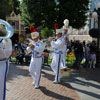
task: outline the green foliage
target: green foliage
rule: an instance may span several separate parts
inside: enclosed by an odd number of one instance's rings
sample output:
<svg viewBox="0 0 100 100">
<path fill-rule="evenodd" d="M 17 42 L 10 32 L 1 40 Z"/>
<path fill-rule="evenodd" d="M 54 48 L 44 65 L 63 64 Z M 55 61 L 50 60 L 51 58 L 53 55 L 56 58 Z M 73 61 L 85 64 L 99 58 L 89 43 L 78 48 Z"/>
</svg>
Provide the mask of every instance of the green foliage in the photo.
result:
<svg viewBox="0 0 100 100">
<path fill-rule="evenodd" d="M 34 23 L 35 27 L 42 26 L 46 27 L 44 26 L 46 26 L 50 28 L 53 27 L 54 23 L 55 23 L 54 20 L 55 20 L 54 15 L 55 17 L 54 7 L 55 5 L 54 0 L 30 0 L 26 1 L 28 0 L 23 0 L 23 2 L 21 4 L 21 9 L 20 7 L 21 11 L 22 14 L 21 14 L 23 18 L 22 18 L 25 23 L 29 26 L 28 24 L 33 23 Z"/>
<path fill-rule="evenodd" d="M 0 0 L 0 19 L 5 19 L 7 15 L 11 14 L 10 13 L 10 9 L 12 8 L 10 8 L 8 0 Z"/>
<path fill-rule="evenodd" d="M 59 28 L 63 26 L 63 23 L 64 19 L 69 19 L 70 23 L 71 26 L 75 28 L 79 28 L 78 29 L 82 27 L 86 24 L 87 17 L 88 7 L 89 0 L 59 0 L 60 3 L 58 4 L 55 3 L 55 0 L 23 0 L 23 3 L 21 5 L 21 11 L 23 18 L 22 18 L 25 23 L 28 24 L 32 23 L 36 26 L 35 27 L 41 26 L 46 27 L 53 29 L 54 28 L 54 24 L 57 23 Z"/>
<path fill-rule="evenodd" d="M 53 36 L 53 30 L 52 29 L 48 29 L 48 27 L 46 27 L 42 29 L 41 32 L 41 37 L 44 38 L 48 38 L 49 36 Z"/>
<path fill-rule="evenodd" d="M 7 15 L 11 15 L 10 14 L 13 9 L 17 15 L 19 12 L 19 8 L 18 10 L 19 6 L 19 0 L 0 0 L 0 19 L 5 19 Z"/>
<path fill-rule="evenodd" d="M 15 13 L 17 14 L 21 13 L 20 12 L 19 8 L 20 2 L 19 0 L 9 0 L 9 4 L 11 8 L 12 11 L 13 9 Z"/>
<path fill-rule="evenodd" d="M 21 17 L 21 18 L 25 25 L 31 26 L 30 23 L 30 18 L 27 8 L 25 1 L 26 0 L 23 0 L 20 5 Z M 31 21 L 31 23 L 32 23 L 32 22 Z"/>
<path fill-rule="evenodd" d="M 85 13 L 87 13 L 89 9 L 88 6 L 89 0 L 60 0 L 60 3 L 59 8 L 60 8 L 59 12 L 59 16 L 62 18 L 64 18 L 62 19 L 61 20 L 58 16 L 58 19 L 57 20 L 60 25 L 62 25 L 60 24 L 64 21 L 62 20 L 67 18 L 68 19 L 69 19 L 70 24 L 69 22 L 69 24 L 75 28 L 79 28 L 78 29 L 82 27 L 86 24 L 87 16 L 87 14 Z"/>
</svg>

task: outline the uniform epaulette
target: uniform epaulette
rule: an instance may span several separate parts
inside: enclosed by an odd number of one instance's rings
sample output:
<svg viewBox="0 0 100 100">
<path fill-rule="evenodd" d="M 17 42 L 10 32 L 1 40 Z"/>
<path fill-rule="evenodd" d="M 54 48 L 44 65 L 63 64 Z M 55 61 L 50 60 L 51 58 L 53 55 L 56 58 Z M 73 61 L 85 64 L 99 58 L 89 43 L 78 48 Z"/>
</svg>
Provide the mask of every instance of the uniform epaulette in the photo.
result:
<svg viewBox="0 0 100 100">
<path fill-rule="evenodd" d="M 5 39 L 6 42 L 8 42 L 8 39 Z"/>
</svg>

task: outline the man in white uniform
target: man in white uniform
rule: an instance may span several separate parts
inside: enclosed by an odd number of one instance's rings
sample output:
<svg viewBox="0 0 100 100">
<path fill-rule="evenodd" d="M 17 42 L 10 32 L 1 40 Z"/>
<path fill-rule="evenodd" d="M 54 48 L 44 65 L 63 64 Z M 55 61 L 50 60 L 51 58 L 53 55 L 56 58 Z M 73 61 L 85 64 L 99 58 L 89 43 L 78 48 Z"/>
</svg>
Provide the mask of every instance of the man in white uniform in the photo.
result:
<svg viewBox="0 0 100 100">
<path fill-rule="evenodd" d="M 33 80 L 32 84 L 35 85 L 36 90 L 38 88 L 39 88 L 40 81 L 41 75 L 41 69 L 43 61 L 43 52 L 45 47 L 43 43 L 41 43 L 41 41 L 39 39 L 39 33 L 37 32 L 32 32 L 31 35 L 33 41 L 32 42 L 27 48 L 27 51 L 32 52 L 32 55 L 30 64 L 29 71 L 31 75 Z"/>
<path fill-rule="evenodd" d="M 63 54 L 63 50 L 65 42 L 65 41 L 62 36 L 62 32 L 61 29 L 57 29 L 56 32 L 56 42 L 55 40 L 54 42 L 52 37 L 49 37 L 48 41 L 50 41 L 51 45 L 54 49 L 54 55 L 52 61 L 51 67 L 52 69 L 55 73 L 56 74 L 55 77 L 54 83 L 59 83 L 60 81 L 60 68 Z"/>
<path fill-rule="evenodd" d="M 8 70 L 9 64 L 9 58 L 12 52 L 12 42 L 10 38 L 11 37 L 12 37 L 14 33 L 14 29 L 13 28 L 10 24 L 5 21 L 1 19 L 0 20 L 0 100 L 5 100 L 6 98 L 6 78 Z"/>
<path fill-rule="evenodd" d="M 8 64 L 9 61 L 8 60 L 12 52 L 12 43 L 10 39 L 0 39 L 0 100 L 5 100 L 6 94 L 6 77 L 8 70 L 9 62 Z"/>
<path fill-rule="evenodd" d="M 63 50 L 63 57 L 62 64 L 62 68 L 67 68 L 66 64 L 66 60 L 67 50 L 68 38 L 67 31 L 68 33 L 68 28 L 65 26 L 63 26 L 63 38 L 65 41 L 64 47 Z"/>
</svg>

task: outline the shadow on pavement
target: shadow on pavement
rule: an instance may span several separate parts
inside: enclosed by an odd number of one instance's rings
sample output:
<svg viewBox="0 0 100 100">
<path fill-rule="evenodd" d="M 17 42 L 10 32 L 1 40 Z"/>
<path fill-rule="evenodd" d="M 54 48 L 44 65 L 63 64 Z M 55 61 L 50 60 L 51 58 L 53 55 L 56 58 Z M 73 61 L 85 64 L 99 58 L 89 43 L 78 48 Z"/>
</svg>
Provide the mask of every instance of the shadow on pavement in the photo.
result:
<svg viewBox="0 0 100 100">
<path fill-rule="evenodd" d="M 90 88 L 88 87 L 97 88 L 95 89 L 100 89 L 100 85 L 96 84 L 94 83 L 96 82 L 90 82 L 93 81 L 92 79 L 80 73 L 82 72 L 78 71 L 72 71 L 71 77 L 70 78 L 62 79 L 62 80 L 60 84 L 61 85 L 62 85 L 69 88 L 77 91 L 84 94 L 94 97 L 100 99 L 100 95 L 96 94 L 94 91 L 90 91 L 90 93 L 87 89 L 86 91 L 81 89 L 82 88 L 79 89 L 77 86 L 81 85 L 79 86 L 85 87 L 83 86 L 87 87 L 88 90 Z M 43 70 L 43 75 L 44 73 L 43 77 L 44 77 L 52 81 L 53 81 L 54 77 L 55 76 L 51 74 L 53 73 L 48 73 L 47 70 L 48 72 L 48 68 L 45 68 L 45 70 Z M 77 84 L 76 88 L 75 86 L 74 88 L 71 84 L 72 83 Z M 43 88 L 42 91 L 45 89 L 47 88 Z M 50 71 L 51 71 L 50 67 L 49 70 Z"/>
<path fill-rule="evenodd" d="M 57 99 L 58 100 L 74 100 L 74 99 L 64 96 L 57 94 L 49 90 L 44 87 L 40 87 L 40 90 L 46 95 Z"/>
<path fill-rule="evenodd" d="M 72 82 L 70 83 L 75 83 L 81 85 L 89 87 L 90 86 L 95 88 L 100 89 L 100 85 L 96 85 L 96 84 L 90 82 L 90 79 L 81 75 L 77 73 L 75 74 L 76 73 L 72 73 L 71 76 L 71 78 L 63 80 L 64 81 L 68 82 L 68 83 Z M 80 78 L 82 79 L 84 80 L 80 80 Z M 82 81 L 85 80 L 87 81 Z M 79 78 L 79 79 L 78 80 L 78 78 Z"/>
<path fill-rule="evenodd" d="M 86 78 L 79 74 L 74 75 L 76 74 L 72 74 L 72 77 L 70 79 L 62 80 L 66 82 L 64 83 L 68 83 L 66 84 L 70 83 L 69 84 L 73 83 L 78 85 L 75 87 L 72 86 L 72 84 L 70 88 L 79 92 L 90 96 L 93 97 L 100 99 L 100 95 L 97 94 L 93 91 L 88 90 L 90 87 L 95 88 L 99 90 L 100 90 L 100 85 L 98 85 L 89 81 L 87 77 Z M 78 86 L 81 86 L 86 88 L 87 86 L 86 92 L 84 89 L 83 91 L 81 87 L 80 90 Z M 82 78 L 84 80 L 76 79 L 78 78 Z M 85 80 L 87 81 L 84 81 Z"/>
<path fill-rule="evenodd" d="M 95 93 L 93 93 L 93 91 L 90 92 L 83 90 L 75 88 L 72 88 L 77 91 L 85 94 L 96 98 L 99 100 L 100 100 L 100 95 L 99 95 Z M 95 98 L 95 100 L 96 100 L 96 99 Z"/>
<path fill-rule="evenodd" d="M 7 77 L 7 81 L 12 80 L 14 79 L 12 78 L 16 78 L 20 75 L 25 76 L 30 76 L 29 73 L 29 71 L 23 67 L 27 67 L 25 66 L 18 66 L 20 65 L 17 66 L 16 64 L 12 63 L 10 63 L 9 69 Z"/>
<path fill-rule="evenodd" d="M 80 74 L 85 77 L 89 79 L 90 80 L 96 81 L 96 82 L 100 83 L 100 68 L 99 67 L 97 68 L 85 68 L 81 67 L 79 73 Z"/>
<path fill-rule="evenodd" d="M 54 81 L 54 78 L 55 76 L 46 72 L 42 71 L 43 77 L 44 77 L 51 81 Z"/>
</svg>

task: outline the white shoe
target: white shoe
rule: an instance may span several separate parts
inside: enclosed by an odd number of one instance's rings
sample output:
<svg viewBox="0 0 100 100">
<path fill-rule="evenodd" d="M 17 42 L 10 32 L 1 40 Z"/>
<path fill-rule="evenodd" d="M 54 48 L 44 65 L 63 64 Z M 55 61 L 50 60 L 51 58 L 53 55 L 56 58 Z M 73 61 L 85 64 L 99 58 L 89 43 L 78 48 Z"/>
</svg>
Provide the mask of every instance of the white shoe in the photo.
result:
<svg viewBox="0 0 100 100">
<path fill-rule="evenodd" d="M 35 82 L 33 80 L 32 85 L 35 86 Z"/>
<path fill-rule="evenodd" d="M 66 66 L 62 67 L 65 69 L 68 67 Z"/>
<path fill-rule="evenodd" d="M 59 81 L 54 80 L 53 83 L 57 84 L 60 83 L 60 79 Z"/>
<path fill-rule="evenodd" d="M 35 86 L 35 89 L 38 89 L 39 87 L 40 86 Z"/>
</svg>

